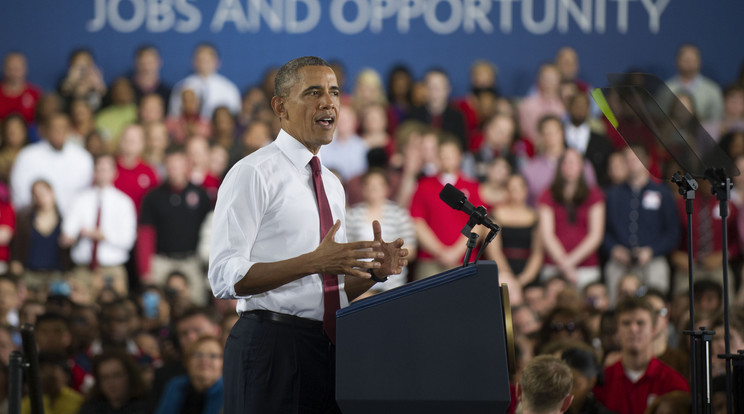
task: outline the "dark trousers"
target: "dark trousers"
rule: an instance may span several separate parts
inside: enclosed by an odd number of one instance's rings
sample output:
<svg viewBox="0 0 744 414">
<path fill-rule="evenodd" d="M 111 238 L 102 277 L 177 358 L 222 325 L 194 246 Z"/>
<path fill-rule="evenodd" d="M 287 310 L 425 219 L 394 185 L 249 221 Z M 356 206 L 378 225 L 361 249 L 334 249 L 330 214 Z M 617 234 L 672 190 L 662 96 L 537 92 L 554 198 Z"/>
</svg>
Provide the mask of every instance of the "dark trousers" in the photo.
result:
<svg viewBox="0 0 744 414">
<path fill-rule="evenodd" d="M 315 327 L 301 326 L 268 320 L 247 312 L 238 320 L 232 329 L 226 343 L 223 370 L 224 398 L 224 414 L 270 414 L 341 413 L 335 401 L 335 348 L 323 332 L 319 324 Z"/>
</svg>

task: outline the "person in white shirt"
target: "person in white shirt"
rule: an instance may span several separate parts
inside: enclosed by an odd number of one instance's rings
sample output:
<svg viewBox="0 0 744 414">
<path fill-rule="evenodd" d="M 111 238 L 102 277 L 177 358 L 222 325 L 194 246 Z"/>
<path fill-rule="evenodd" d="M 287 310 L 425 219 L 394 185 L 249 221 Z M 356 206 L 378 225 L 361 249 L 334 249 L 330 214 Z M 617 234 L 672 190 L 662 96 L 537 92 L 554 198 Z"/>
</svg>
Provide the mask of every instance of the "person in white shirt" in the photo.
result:
<svg viewBox="0 0 744 414">
<path fill-rule="evenodd" d="M 44 140 L 28 146 L 21 150 L 12 169 L 10 177 L 10 183 L 14 208 L 18 210 L 31 203 L 31 188 L 34 182 L 41 179 L 51 183 L 60 211 L 63 215 L 68 211 L 72 199 L 77 193 L 91 184 L 93 173 L 93 161 L 91 155 L 81 147 L 68 141 L 69 125 L 69 120 L 67 116 L 61 113 L 50 115 L 45 124 L 43 130 Z"/>
<path fill-rule="evenodd" d="M 220 106 L 226 106 L 232 114 L 237 115 L 241 109 L 241 97 L 239 89 L 231 80 L 217 73 L 220 64 L 218 53 L 214 46 L 207 44 L 201 44 L 196 47 L 193 57 L 193 65 L 195 73 L 178 82 L 171 92 L 169 105 L 169 115 L 174 117 L 181 116 L 182 95 L 183 89 L 189 89 L 194 91 L 201 102 L 201 116 L 210 120 L 215 109 Z"/>
<path fill-rule="evenodd" d="M 72 290 L 83 301 L 93 301 L 104 287 L 112 288 L 124 297 L 127 293 L 128 280 L 125 265 L 129 258 L 129 253 L 136 239 L 137 215 L 133 201 L 124 193 L 113 186 L 117 171 L 115 159 L 110 155 L 103 155 L 96 158 L 94 173 L 94 186 L 81 192 L 73 201 L 71 208 L 64 218 L 62 228 L 62 244 L 71 247 L 71 257 L 76 266 L 72 273 Z"/>
<path fill-rule="evenodd" d="M 317 57 L 303 57 L 288 62 L 277 73 L 272 107 L 282 127 L 275 141 L 239 161 L 228 173 L 219 191 L 214 216 L 208 278 L 215 296 L 221 299 L 238 298 L 237 310 L 240 315 L 226 342 L 224 371 L 225 413 L 313 413 L 340 412 L 335 402 L 335 344 L 335 311 L 390 275 L 400 273 L 407 262 L 401 238 L 389 244 L 382 240 L 379 222 L 374 224 L 375 241 L 345 242 L 345 196 L 340 181 L 326 168 L 321 166 L 316 154 L 333 139 L 340 102 L 340 90 L 335 74 L 327 62 Z"/>
</svg>

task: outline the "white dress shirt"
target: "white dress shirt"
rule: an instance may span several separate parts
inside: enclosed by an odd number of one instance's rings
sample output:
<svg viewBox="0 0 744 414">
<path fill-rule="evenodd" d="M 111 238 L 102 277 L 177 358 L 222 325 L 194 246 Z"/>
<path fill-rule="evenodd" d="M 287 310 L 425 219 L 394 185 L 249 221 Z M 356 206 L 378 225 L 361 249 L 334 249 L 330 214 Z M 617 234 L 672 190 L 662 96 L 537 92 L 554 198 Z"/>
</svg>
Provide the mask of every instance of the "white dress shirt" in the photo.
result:
<svg viewBox="0 0 744 414">
<path fill-rule="evenodd" d="M 135 243 L 137 228 L 137 213 L 133 202 L 127 195 L 114 187 L 110 186 L 102 189 L 97 187 L 86 189 L 73 200 L 70 211 L 63 217 L 62 232 L 65 236 L 78 240 L 71 250 L 71 257 L 74 263 L 80 265 L 89 265 L 91 260 L 93 241 L 89 238 L 83 237 L 78 238 L 82 229 L 91 230 L 95 228 L 99 202 L 101 206 L 101 216 L 99 226 L 105 238 L 98 243 L 97 252 L 98 263 L 102 266 L 108 266 L 123 265 L 129 259 L 129 252 Z"/>
<path fill-rule="evenodd" d="M 262 309 L 318 320 L 323 318 L 323 287 L 321 274 L 309 275 L 264 293 L 238 297 L 233 286 L 244 277 L 253 264 L 263 262 L 274 262 L 292 258 L 315 250 L 320 242 L 319 214 L 309 164 L 313 154 L 297 140 L 282 130 L 274 142 L 244 158 L 231 168 L 220 187 L 214 214 L 208 276 L 213 293 L 218 298 L 239 298 L 237 312 Z M 345 216 L 345 194 L 339 179 L 325 167 L 322 168 L 322 178 L 334 221 L 340 218 L 341 226 L 335 236 L 335 242 L 346 243 Z M 344 276 L 339 274 L 340 303 L 342 307 L 349 305 L 344 289 Z"/>
<path fill-rule="evenodd" d="M 171 116 L 177 117 L 181 115 L 182 109 L 182 94 L 183 90 L 188 89 L 193 90 L 201 102 L 201 116 L 210 120 L 215 109 L 220 106 L 226 106 L 232 114 L 238 114 L 241 109 L 241 98 L 240 91 L 234 83 L 225 77 L 217 73 L 214 73 L 206 77 L 195 74 L 189 76 L 176 84 L 171 93 L 169 105 L 169 111 Z"/>
<path fill-rule="evenodd" d="M 573 125 L 573 124 L 569 122 L 565 124 L 565 138 L 567 146 L 578 151 L 583 155 L 586 153 L 591 134 L 590 126 L 586 122 L 578 126 Z"/>
<path fill-rule="evenodd" d="M 73 198 L 77 193 L 91 185 L 93 176 L 93 161 L 91 156 L 85 149 L 68 141 L 60 150 L 56 150 L 45 139 L 21 150 L 14 164 L 10 178 L 13 204 L 16 210 L 31 204 L 31 190 L 33 183 L 37 180 L 42 179 L 50 183 L 54 191 L 58 207 L 63 215 L 68 209 Z"/>
</svg>

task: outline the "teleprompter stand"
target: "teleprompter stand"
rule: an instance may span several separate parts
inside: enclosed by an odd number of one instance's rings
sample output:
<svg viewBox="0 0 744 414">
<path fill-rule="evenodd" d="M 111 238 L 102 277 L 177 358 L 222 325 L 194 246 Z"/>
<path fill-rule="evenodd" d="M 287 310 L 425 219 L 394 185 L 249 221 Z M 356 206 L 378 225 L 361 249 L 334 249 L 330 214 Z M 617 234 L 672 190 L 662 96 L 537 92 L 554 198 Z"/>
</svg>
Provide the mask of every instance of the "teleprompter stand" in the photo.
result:
<svg viewBox="0 0 744 414">
<path fill-rule="evenodd" d="M 629 74 L 611 74 L 607 76 L 611 86 L 595 90 L 592 95 L 608 119 L 632 149 L 638 147 L 661 150 L 673 158 L 685 174 L 675 173 L 671 180 L 678 186 L 679 192 L 685 198 L 688 223 L 688 253 L 690 304 L 690 329 L 684 332 L 690 336 L 692 388 L 692 413 L 711 413 L 710 340 L 714 333 L 702 327 L 696 331 L 694 322 L 692 220 L 694 193 L 698 186 L 695 179 L 707 179 L 711 184 L 711 192 L 718 198 L 722 228 L 724 317 L 726 354 L 718 357 L 725 360 L 726 374 L 727 406 L 728 413 L 734 413 L 732 405 L 732 387 L 731 360 L 737 356 L 730 354 L 728 259 L 728 246 L 726 222 L 730 197 L 731 177 L 738 175 L 739 171 L 728 156 L 707 133 L 696 118 L 691 114 L 662 81 L 653 75 L 633 73 Z"/>
</svg>

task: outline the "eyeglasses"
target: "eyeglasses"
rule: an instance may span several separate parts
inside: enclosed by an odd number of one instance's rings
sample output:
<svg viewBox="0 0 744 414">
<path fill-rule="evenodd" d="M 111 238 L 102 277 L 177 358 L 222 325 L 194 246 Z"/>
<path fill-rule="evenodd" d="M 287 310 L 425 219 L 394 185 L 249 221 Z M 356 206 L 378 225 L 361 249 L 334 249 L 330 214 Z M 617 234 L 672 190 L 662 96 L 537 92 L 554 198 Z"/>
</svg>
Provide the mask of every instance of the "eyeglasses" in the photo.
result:
<svg viewBox="0 0 744 414">
<path fill-rule="evenodd" d="M 560 332 L 564 330 L 570 333 L 574 332 L 578 328 L 577 324 L 573 322 L 569 322 L 565 324 L 558 322 L 552 322 L 550 325 L 551 330 L 554 332 Z"/>
</svg>

